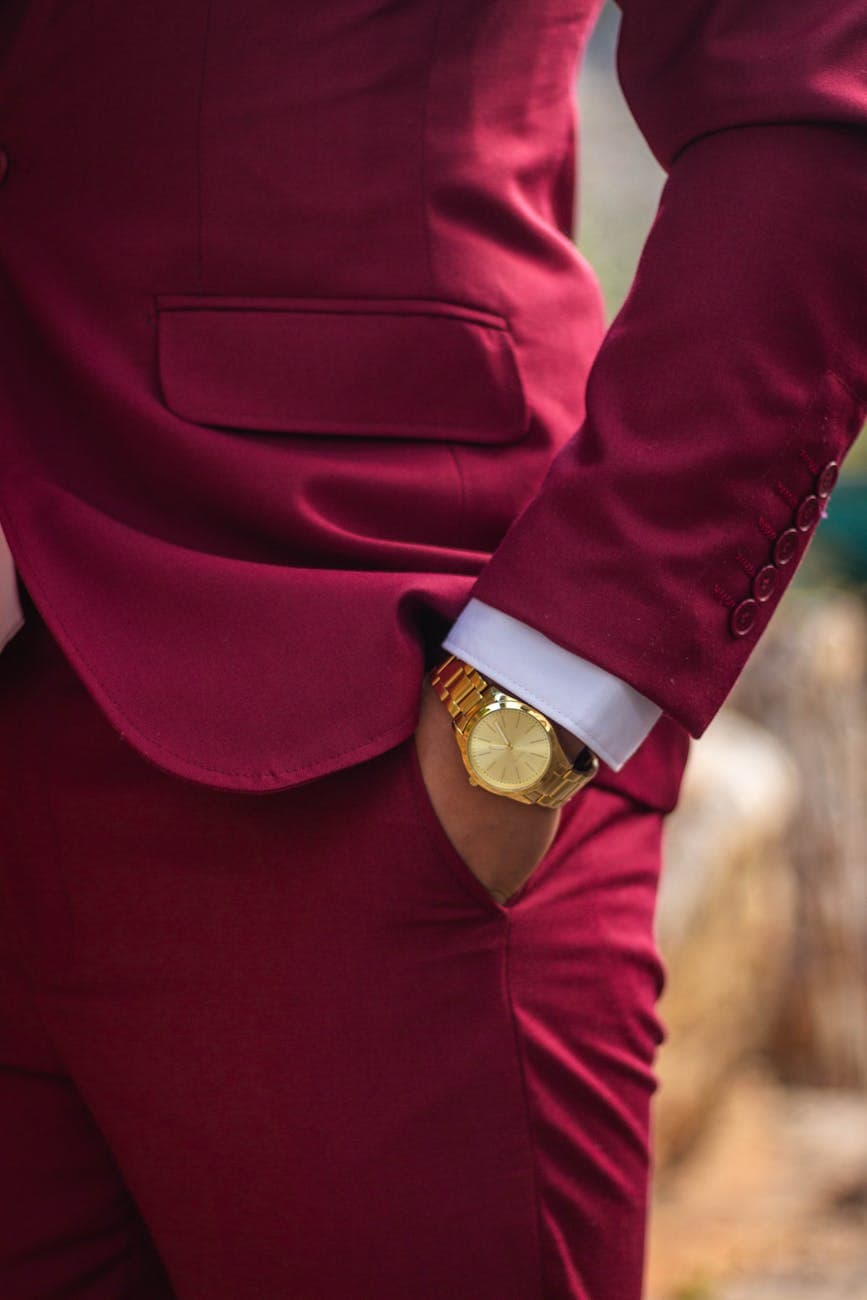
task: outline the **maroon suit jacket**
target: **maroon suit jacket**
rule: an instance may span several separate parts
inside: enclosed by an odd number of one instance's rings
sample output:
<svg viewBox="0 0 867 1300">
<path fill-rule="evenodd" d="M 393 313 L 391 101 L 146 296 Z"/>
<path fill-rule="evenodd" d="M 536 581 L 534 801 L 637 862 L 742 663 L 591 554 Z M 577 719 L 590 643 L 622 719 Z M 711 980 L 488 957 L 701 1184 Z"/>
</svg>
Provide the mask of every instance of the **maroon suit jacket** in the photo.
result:
<svg viewBox="0 0 867 1300">
<path fill-rule="evenodd" d="M 135 747 L 172 773 L 231 789 L 263 791 L 292 785 L 384 751 L 415 729 L 422 670 L 470 594 L 479 596 L 630 682 L 669 715 L 620 775 L 603 778 L 659 807 L 674 801 L 688 731 L 699 735 L 722 702 L 796 566 L 830 482 L 863 414 L 867 93 L 864 0 L 627 0 L 620 49 L 621 81 L 639 124 L 670 177 L 628 302 L 605 339 L 597 282 L 572 244 L 575 137 L 573 81 L 598 0 L 70 0 L 19 0 L 4 10 L 0 72 L 0 272 L 0 519 L 27 587 L 93 696 Z"/>
</svg>

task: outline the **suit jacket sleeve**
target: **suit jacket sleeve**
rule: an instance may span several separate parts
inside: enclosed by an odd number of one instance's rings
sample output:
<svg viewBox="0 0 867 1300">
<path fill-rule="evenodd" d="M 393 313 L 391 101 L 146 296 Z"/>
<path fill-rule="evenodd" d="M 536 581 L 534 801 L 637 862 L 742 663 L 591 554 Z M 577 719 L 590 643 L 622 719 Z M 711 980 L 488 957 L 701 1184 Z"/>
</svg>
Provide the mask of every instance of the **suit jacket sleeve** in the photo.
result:
<svg viewBox="0 0 867 1300">
<path fill-rule="evenodd" d="M 605 338 L 589 377 L 586 422 L 555 459 L 539 492 L 516 520 L 481 573 L 471 595 L 539 629 L 552 640 L 621 677 L 699 736 L 727 695 L 795 570 L 828 498 L 835 471 L 863 422 L 867 371 L 867 25 L 863 0 L 625 0 L 617 66 L 634 117 L 669 177 L 628 298 Z"/>
</svg>

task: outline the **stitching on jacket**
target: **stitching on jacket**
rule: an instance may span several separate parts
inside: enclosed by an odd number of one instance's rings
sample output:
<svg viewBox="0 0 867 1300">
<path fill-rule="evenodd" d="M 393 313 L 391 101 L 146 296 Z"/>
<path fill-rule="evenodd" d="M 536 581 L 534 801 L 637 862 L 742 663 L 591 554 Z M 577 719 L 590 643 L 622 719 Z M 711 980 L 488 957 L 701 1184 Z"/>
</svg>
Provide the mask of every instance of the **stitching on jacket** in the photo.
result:
<svg viewBox="0 0 867 1300">
<path fill-rule="evenodd" d="M 736 558 L 738 562 L 747 574 L 751 577 L 755 576 L 757 569 L 755 564 L 750 560 L 739 550 L 736 554 Z"/>
<path fill-rule="evenodd" d="M 735 600 L 726 589 L 722 587 L 720 583 L 715 583 L 713 587 L 713 594 L 719 602 L 728 608 L 734 608 L 737 602 Z"/>
<path fill-rule="evenodd" d="M 162 316 L 186 313 L 208 314 L 251 315 L 359 317 L 366 320 L 380 317 L 458 321 L 482 328 L 512 335 L 510 321 L 503 315 L 472 304 L 434 298 L 421 305 L 421 300 L 393 298 L 346 299 L 338 297 L 325 297 L 315 300 L 259 296 L 253 298 L 203 294 L 190 299 L 173 294 L 154 294 L 155 308 Z"/>
<path fill-rule="evenodd" d="M 772 541 L 776 541 L 778 535 L 777 531 L 772 526 L 763 516 L 759 516 L 757 523 L 759 529 L 768 540 Z"/>
<path fill-rule="evenodd" d="M 789 505 L 792 510 L 796 509 L 799 503 L 795 495 L 779 478 L 775 483 L 776 490 L 785 502 Z"/>
</svg>

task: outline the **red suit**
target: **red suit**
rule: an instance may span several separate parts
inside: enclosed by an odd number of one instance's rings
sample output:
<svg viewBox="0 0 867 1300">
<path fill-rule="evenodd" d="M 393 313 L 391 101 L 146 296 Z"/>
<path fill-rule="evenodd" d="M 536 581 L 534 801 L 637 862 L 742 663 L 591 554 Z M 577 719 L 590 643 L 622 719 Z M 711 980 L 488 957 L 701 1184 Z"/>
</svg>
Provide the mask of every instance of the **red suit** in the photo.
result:
<svg viewBox="0 0 867 1300">
<path fill-rule="evenodd" d="M 235 792 L 280 792 L 303 843 L 301 782 L 326 820 L 330 797 L 349 812 L 353 775 L 390 770 L 416 725 L 420 680 L 449 625 L 472 594 L 630 682 L 667 714 L 621 774 L 603 773 L 588 809 L 673 806 L 690 733 L 699 735 L 722 703 L 797 564 L 865 410 L 865 17 L 861 0 L 686 0 L 626 2 L 618 66 L 628 102 L 669 179 L 628 301 L 606 338 L 597 281 L 571 242 L 576 134 L 573 80 L 598 4 L 579 0 L 188 0 L 184 3 L 20 1 L 5 11 L 0 79 L 0 339 L 0 521 L 29 594 L 88 694 L 133 750 L 165 771 L 148 778 L 229 812 Z M 583 1284 L 567 1243 L 543 1294 L 633 1297 L 640 1248 L 607 1293 L 592 1262 Z M 175 1285 L 181 1298 L 218 1294 L 178 1245 Z M 466 1263 L 467 1300 L 505 1300 L 504 1285 Z M 161 1222 L 147 1159 L 133 1158 L 140 1202 Z M 599 1232 L 616 1170 L 583 1220 Z M 380 803 L 360 837 L 373 845 L 388 821 Z M 340 1299 L 373 1294 L 361 1264 Z M 39 805 L 9 776 L 10 810 Z M 556 1239 L 556 1175 L 541 1229 Z M 60 693 L 72 713 L 84 707 L 71 678 Z M 112 1113 L 85 1062 L 95 1110 Z M 514 1300 L 531 1297 L 522 1255 Z M 97 747 L 110 745 L 101 717 L 89 724 Z M 245 1295 L 276 1296 L 265 1274 Z M 639 1015 L 649 1025 L 649 974 Z M 10 710 L 7 739 L 25 734 Z M 336 1264 L 323 1246 L 320 1277 Z"/>
<path fill-rule="evenodd" d="M 87 686 L 132 743 L 169 770 L 232 788 L 281 788 L 380 752 L 413 731 L 424 640 L 434 644 L 472 591 L 626 679 L 698 734 L 719 706 L 794 566 L 789 564 L 749 635 L 734 639 L 716 587 L 738 604 L 751 586 L 737 555 L 759 568 L 771 557 L 772 537 L 791 525 L 796 504 L 812 491 L 815 466 L 840 457 L 856 432 L 863 371 L 864 36 L 861 4 L 689 1 L 627 5 L 619 60 L 624 88 L 650 144 L 671 175 L 631 296 L 595 362 L 581 433 L 586 378 L 604 331 L 596 280 L 571 243 L 574 138 L 573 75 L 597 7 L 569 2 L 485 3 L 200 3 L 150 8 L 32 2 L 5 58 L 0 97 L 8 169 L 0 197 L 4 281 L 0 321 L 7 361 L 0 399 L 0 518 L 26 582 Z M 666 723 L 642 795 L 668 798 L 686 746 Z M 308 688 L 309 664 L 327 663 L 329 715 Z M 390 662 L 388 691 L 362 690 L 384 656 Z"/>
</svg>

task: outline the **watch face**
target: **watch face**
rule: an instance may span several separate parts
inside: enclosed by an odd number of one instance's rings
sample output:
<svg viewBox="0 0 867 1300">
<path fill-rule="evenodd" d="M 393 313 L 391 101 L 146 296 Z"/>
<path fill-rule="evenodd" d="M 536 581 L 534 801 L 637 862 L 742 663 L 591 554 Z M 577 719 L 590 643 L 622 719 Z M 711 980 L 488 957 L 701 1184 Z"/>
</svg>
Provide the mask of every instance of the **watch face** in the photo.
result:
<svg viewBox="0 0 867 1300">
<path fill-rule="evenodd" d="M 473 725 L 467 741 L 467 756 L 475 773 L 494 789 L 519 792 L 533 786 L 548 768 L 552 752 L 552 743 L 547 729 L 532 713 L 514 704 L 503 703 L 490 706 Z"/>
</svg>

